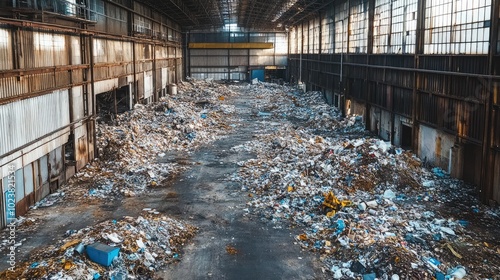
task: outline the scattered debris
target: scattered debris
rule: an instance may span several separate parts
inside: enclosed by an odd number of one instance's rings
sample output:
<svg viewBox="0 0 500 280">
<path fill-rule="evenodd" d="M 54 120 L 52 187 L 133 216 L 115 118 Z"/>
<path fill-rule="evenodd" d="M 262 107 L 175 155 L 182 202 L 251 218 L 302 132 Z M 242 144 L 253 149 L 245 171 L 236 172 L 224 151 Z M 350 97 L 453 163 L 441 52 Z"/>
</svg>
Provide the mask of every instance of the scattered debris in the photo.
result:
<svg viewBox="0 0 500 280">
<path fill-rule="evenodd" d="M 326 104 L 322 92 L 302 92 L 291 87 L 257 82 L 251 85 L 223 85 L 210 81 L 189 80 L 178 85 L 179 94 L 167 97 L 155 104 L 135 106 L 134 110 L 117 116 L 110 121 L 99 120 L 97 145 L 100 156 L 72 179 L 61 191 L 46 198 L 31 208 L 49 207 L 67 198 L 78 200 L 116 199 L 141 195 L 149 189 L 165 186 L 168 180 L 190 166 L 170 157 L 172 151 L 188 154 L 193 150 L 228 133 L 236 124 L 229 124 L 237 109 L 226 101 L 239 90 L 255 98 L 249 106 L 256 121 L 267 124 L 265 130 L 257 131 L 253 141 L 230 149 L 236 152 L 252 152 L 256 157 L 238 164 L 242 169 L 228 179 L 241 184 L 241 189 L 249 201 L 244 213 L 254 215 L 278 228 L 290 226 L 300 230 L 294 241 L 304 249 L 319 253 L 330 279 L 463 279 L 495 279 L 500 269 L 500 242 L 496 237 L 500 222 L 500 210 L 479 204 L 473 188 L 453 178 L 440 168 L 427 169 L 418 157 L 366 132 L 360 116 L 343 117 L 337 109 Z M 1 279 L 151 279 L 157 271 L 167 264 L 181 260 L 181 247 L 196 233 L 196 228 L 162 215 L 155 209 L 145 208 L 139 218 L 126 217 L 119 221 L 107 221 L 88 228 L 67 231 L 64 239 L 33 254 L 28 262 L 19 265 L 14 272 L 5 271 L 0 274 Z M 87 254 L 95 244 L 119 248 L 116 259 L 107 252 L 105 262 Z M 18 231 L 37 223 L 36 219 L 19 218 Z M 229 255 L 238 254 L 238 249 L 228 244 L 225 249 Z M 177 198 L 176 192 L 168 192 L 166 198 Z M 0 247 L 5 249 L 8 243 L 4 240 Z M 26 240 L 21 240 L 14 246 L 20 246 Z"/>
<path fill-rule="evenodd" d="M 178 261 L 181 247 L 196 234 L 197 228 L 160 214 L 150 214 L 146 212 L 142 215 L 136 218 L 126 217 L 119 221 L 107 221 L 88 228 L 80 229 L 74 234 L 55 245 L 51 245 L 30 256 L 30 261 L 17 265 L 15 271 L 5 270 L 0 275 L 0 279 L 96 279 L 96 275 L 104 279 L 127 279 L 117 277 L 123 275 L 137 279 L 152 279 L 156 271 L 164 267 L 169 263 Z M 79 253 L 83 245 L 87 248 L 85 254 Z M 115 242 L 118 235 L 121 242 Z"/>
<path fill-rule="evenodd" d="M 65 188 L 70 197 L 79 200 L 83 198 L 92 199 L 116 199 L 122 197 L 133 197 L 145 192 L 150 188 L 162 186 L 176 174 L 185 170 L 190 167 L 178 163 L 173 159 L 166 157 L 167 153 L 175 151 L 189 153 L 203 144 L 207 144 L 221 137 L 232 129 L 227 123 L 227 117 L 235 113 L 235 107 L 224 102 L 226 97 L 236 94 L 223 85 L 201 81 L 189 80 L 191 81 L 179 84 L 179 95 L 163 97 L 159 102 L 146 105 L 137 104 L 134 110 L 120 114 L 110 121 L 98 119 L 97 136 L 97 145 L 100 158 L 95 160 L 73 178 Z M 51 200 L 37 207 L 50 206 Z"/>
<path fill-rule="evenodd" d="M 247 94 L 254 94 L 256 101 L 253 110 L 257 119 L 265 117 L 262 121 L 280 123 L 268 132 L 255 135 L 254 140 L 244 145 L 233 147 L 233 151 L 244 151 L 256 154 L 256 158 L 238 163 L 242 169 L 230 179 L 241 184 L 242 191 L 249 194 L 248 211 L 279 227 L 291 226 L 300 228 L 304 233 L 295 238 L 303 248 L 320 253 L 325 266 L 334 279 L 400 279 L 430 279 L 437 272 L 443 272 L 448 279 L 457 271 L 457 275 L 462 275 L 462 270 L 446 271 L 457 265 L 463 265 L 467 271 L 467 277 L 496 277 L 500 262 L 478 258 L 474 252 L 483 251 L 483 256 L 498 255 L 493 249 L 478 244 L 465 227 L 471 224 L 447 214 L 438 206 L 464 200 L 464 190 L 471 190 L 462 182 L 451 178 L 440 168 L 426 169 L 414 154 L 396 147 L 365 132 L 360 118 L 356 116 L 342 118 L 339 111 L 327 105 L 321 93 L 317 92 L 300 93 L 294 89 L 280 86 L 259 83 L 248 87 Z M 466 254 L 473 256 L 466 261 L 462 256 Z M 471 201 L 478 201 L 474 196 L 468 196 Z M 497 239 L 495 248 L 500 245 Z"/>
<path fill-rule="evenodd" d="M 231 255 L 236 255 L 238 252 L 238 250 L 234 247 L 230 245 L 227 245 L 226 248 L 226 252 Z"/>
</svg>

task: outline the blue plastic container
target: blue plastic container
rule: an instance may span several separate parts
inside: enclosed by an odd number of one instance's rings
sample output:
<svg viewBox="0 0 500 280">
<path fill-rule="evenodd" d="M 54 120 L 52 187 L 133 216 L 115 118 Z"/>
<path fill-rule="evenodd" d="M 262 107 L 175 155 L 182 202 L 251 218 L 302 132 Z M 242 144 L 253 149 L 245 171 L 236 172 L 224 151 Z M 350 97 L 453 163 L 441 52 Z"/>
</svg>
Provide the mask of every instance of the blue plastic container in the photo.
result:
<svg viewBox="0 0 500 280">
<path fill-rule="evenodd" d="M 110 266 L 114 258 L 118 256 L 120 249 L 121 248 L 109 246 L 105 244 L 101 243 L 94 243 L 94 244 L 86 246 L 86 251 L 88 256 L 92 261 L 104 266 Z"/>
</svg>

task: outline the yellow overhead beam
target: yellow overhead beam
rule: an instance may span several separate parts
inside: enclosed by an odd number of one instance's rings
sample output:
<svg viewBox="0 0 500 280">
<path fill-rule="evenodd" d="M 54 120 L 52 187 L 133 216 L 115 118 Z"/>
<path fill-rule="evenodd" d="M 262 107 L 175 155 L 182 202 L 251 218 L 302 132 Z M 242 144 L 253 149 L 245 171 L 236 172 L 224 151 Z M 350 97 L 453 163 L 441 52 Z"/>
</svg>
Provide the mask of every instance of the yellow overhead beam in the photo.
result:
<svg viewBox="0 0 500 280">
<path fill-rule="evenodd" d="M 194 49 L 271 49 L 275 46 L 274 45 L 273 43 L 260 43 L 255 42 L 251 43 L 189 43 L 189 48 Z"/>
</svg>

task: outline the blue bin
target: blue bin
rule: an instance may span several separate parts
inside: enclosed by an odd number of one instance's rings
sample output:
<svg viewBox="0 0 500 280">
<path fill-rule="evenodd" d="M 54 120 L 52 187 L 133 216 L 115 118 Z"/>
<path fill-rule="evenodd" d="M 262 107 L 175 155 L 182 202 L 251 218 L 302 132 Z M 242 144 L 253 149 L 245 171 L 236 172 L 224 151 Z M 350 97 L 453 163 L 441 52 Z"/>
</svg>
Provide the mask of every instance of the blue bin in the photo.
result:
<svg viewBox="0 0 500 280">
<path fill-rule="evenodd" d="M 86 251 L 88 256 L 92 261 L 102 265 L 105 266 L 110 266 L 114 258 L 118 256 L 120 249 L 121 248 L 109 246 L 105 244 L 101 243 L 94 243 L 94 244 L 86 246 Z"/>
</svg>

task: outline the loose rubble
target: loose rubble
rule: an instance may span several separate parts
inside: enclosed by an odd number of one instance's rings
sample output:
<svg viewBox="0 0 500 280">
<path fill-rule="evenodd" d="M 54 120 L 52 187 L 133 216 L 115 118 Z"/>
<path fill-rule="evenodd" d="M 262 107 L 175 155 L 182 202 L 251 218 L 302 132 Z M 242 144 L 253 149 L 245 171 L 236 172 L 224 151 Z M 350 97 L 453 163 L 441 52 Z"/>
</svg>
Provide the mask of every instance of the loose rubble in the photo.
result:
<svg viewBox="0 0 500 280">
<path fill-rule="evenodd" d="M 497 238 L 500 225 L 500 212 L 498 208 L 480 205 L 473 187 L 452 178 L 441 168 L 430 168 L 411 152 L 395 147 L 365 131 L 362 118 L 358 116 L 342 117 L 338 110 L 326 104 L 320 92 L 303 93 L 292 87 L 257 82 L 252 85 L 222 85 L 209 81 L 190 80 L 179 85 L 179 94 L 150 105 L 137 105 L 134 110 L 118 116 L 110 122 L 99 122 L 97 147 L 101 158 L 89 165 L 61 190 L 36 204 L 33 208 L 49 207 L 65 199 L 114 199 L 142 194 L 151 188 L 163 187 L 178 173 L 190 166 L 174 159 L 169 150 L 188 157 L 191 151 L 228 133 L 238 123 L 229 124 L 237 109 L 224 101 L 238 91 L 253 96 L 255 101 L 250 104 L 254 120 L 267 124 L 264 130 L 255 132 L 254 141 L 230 149 L 235 152 L 250 152 L 256 158 L 238 163 L 240 171 L 227 179 L 241 184 L 241 194 L 250 197 L 244 214 L 254 216 L 276 228 L 290 227 L 299 232 L 295 238 L 295 245 L 319 254 L 326 279 L 497 279 L 500 268 L 500 242 Z M 182 259 L 181 248 L 196 232 L 196 228 L 163 215 L 152 209 L 144 209 L 144 214 L 137 218 L 127 217 L 119 221 L 108 221 L 76 231 L 70 229 L 62 241 L 33 253 L 28 262 L 18 265 L 14 273 L 3 271 L 0 279 L 149 279 L 155 279 L 155 272 L 167 264 Z M 89 259 L 81 247 L 98 242 L 120 248 L 119 257 L 108 267 L 99 265 Z M 18 220 L 19 229 L 37 223 L 36 218 Z M 227 254 L 238 255 L 238 250 L 229 243 L 225 248 Z M 4 241 L 0 246 L 1 251 L 9 245 Z"/>
<path fill-rule="evenodd" d="M 265 118 L 270 122 L 280 119 L 290 121 L 281 123 L 274 131 L 257 135 L 255 140 L 245 145 L 233 147 L 232 151 L 245 151 L 257 154 L 257 158 L 239 163 L 241 171 L 230 179 L 242 184 L 242 191 L 248 192 L 251 199 L 248 203 L 251 212 L 278 227 L 293 226 L 304 232 L 296 237 L 296 243 L 306 249 L 320 253 L 327 272 L 335 279 L 428 279 L 436 278 L 459 279 L 464 276 L 476 279 L 496 279 L 500 270 L 500 243 L 495 239 L 485 240 L 469 231 L 471 222 L 446 215 L 440 206 L 454 203 L 465 198 L 473 205 L 484 209 L 473 195 L 466 195 L 474 191 L 461 181 L 452 179 L 440 168 L 427 169 L 416 156 L 368 134 L 364 130 L 360 117 L 341 118 L 339 112 L 326 104 L 321 93 L 313 92 L 302 94 L 290 88 L 260 84 L 259 90 L 251 89 L 247 93 L 254 94 L 259 101 L 254 107 L 256 117 Z M 499 225 L 499 218 L 477 216 Z M 498 210 L 491 210 L 498 215 Z M 478 251 L 483 258 L 477 256 Z"/>
<path fill-rule="evenodd" d="M 66 238 L 55 245 L 48 246 L 32 254 L 27 262 L 17 265 L 14 271 L 6 270 L 0 274 L 0 279 L 73 279 L 77 280 L 86 279 L 155 279 L 155 272 L 169 264 L 181 260 L 181 247 L 194 236 L 197 230 L 195 227 L 160 214 L 153 209 L 145 209 L 142 216 L 136 217 L 126 217 L 118 221 L 114 220 L 103 222 L 92 227 L 85 228 L 74 232 L 68 232 Z M 84 251 L 85 247 L 99 242 L 120 249 L 119 256 L 113 259 L 111 265 L 107 267 L 93 262 Z"/>
<path fill-rule="evenodd" d="M 135 196 L 145 192 L 148 188 L 163 186 L 178 173 L 186 170 L 189 166 L 177 163 L 167 153 L 178 152 L 187 155 L 202 144 L 207 144 L 214 141 L 229 131 L 231 127 L 226 124 L 226 118 L 236 112 L 233 105 L 224 104 L 225 99 L 236 94 L 226 87 L 216 83 L 190 80 L 179 85 L 179 95 L 163 97 L 160 102 L 147 105 L 137 104 L 133 110 L 118 115 L 111 121 L 98 121 L 97 134 L 97 147 L 100 158 L 96 159 L 70 181 L 71 191 L 67 191 L 69 197 L 80 199 L 84 198 L 93 199 L 112 199 Z"/>
</svg>

